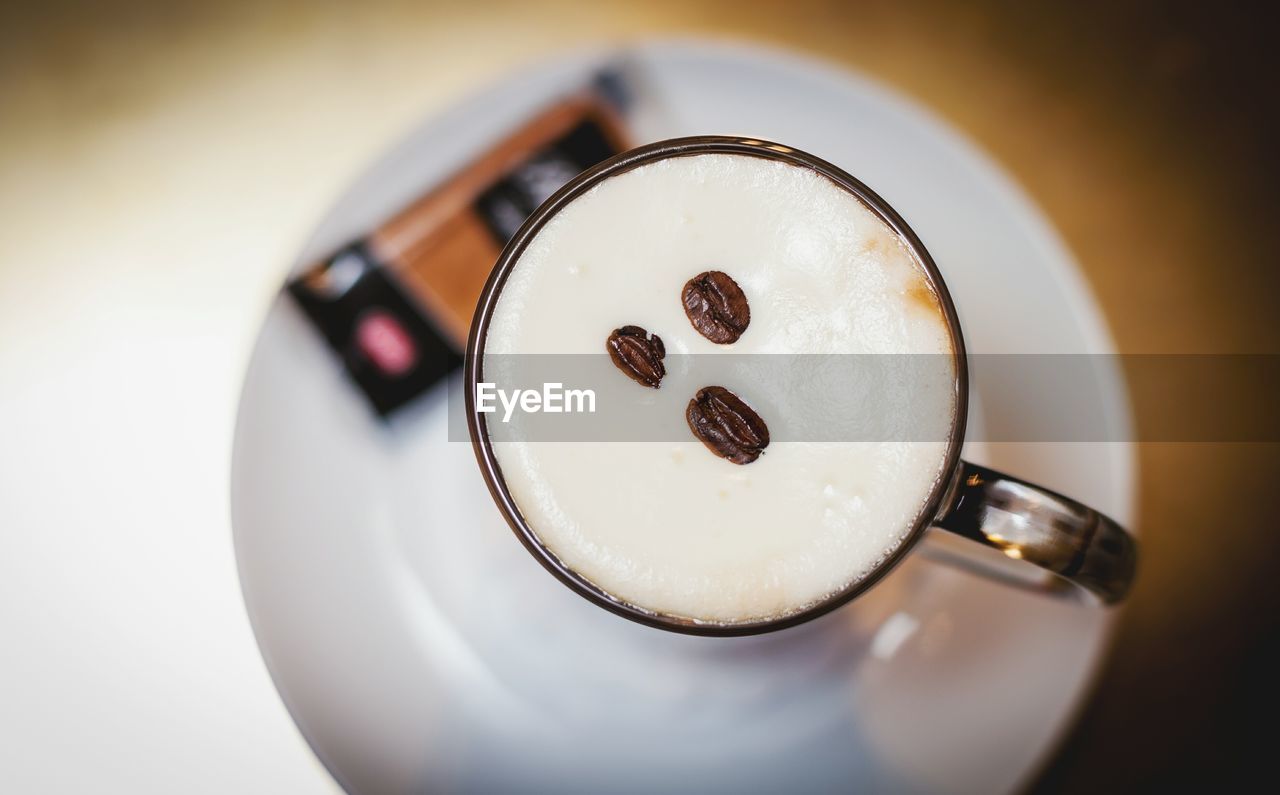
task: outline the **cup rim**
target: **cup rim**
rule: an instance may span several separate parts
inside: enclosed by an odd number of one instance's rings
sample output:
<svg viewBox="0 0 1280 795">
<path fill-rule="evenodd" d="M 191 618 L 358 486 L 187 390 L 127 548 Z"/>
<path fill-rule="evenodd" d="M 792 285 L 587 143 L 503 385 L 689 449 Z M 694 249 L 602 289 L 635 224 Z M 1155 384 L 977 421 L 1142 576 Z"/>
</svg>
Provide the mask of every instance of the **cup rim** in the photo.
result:
<svg viewBox="0 0 1280 795">
<path fill-rule="evenodd" d="M 503 249 L 483 289 L 472 321 L 465 353 L 463 383 L 467 424 L 472 446 L 491 496 L 518 539 L 542 566 L 574 592 L 606 610 L 640 624 L 682 634 L 725 637 L 764 634 L 805 623 L 845 605 L 875 585 L 906 557 L 944 507 L 960 464 L 960 452 L 965 435 L 969 386 L 966 351 L 954 303 L 934 260 L 910 226 L 885 200 L 849 173 L 807 152 L 766 140 L 733 136 L 706 135 L 668 139 L 631 149 L 585 170 L 542 203 L 524 222 Z M 485 414 L 476 411 L 474 391 L 483 376 L 483 350 L 494 310 L 507 278 L 531 241 L 560 210 L 604 180 L 656 161 L 705 154 L 728 154 L 754 156 L 811 169 L 852 194 L 906 242 L 922 266 L 930 286 L 938 298 L 953 342 L 955 413 L 943 465 L 910 531 L 874 569 L 847 587 L 799 611 L 781 616 L 734 623 L 708 622 L 656 612 L 623 601 L 571 569 L 541 542 L 511 495 L 493 451 Z"/>
</svg>

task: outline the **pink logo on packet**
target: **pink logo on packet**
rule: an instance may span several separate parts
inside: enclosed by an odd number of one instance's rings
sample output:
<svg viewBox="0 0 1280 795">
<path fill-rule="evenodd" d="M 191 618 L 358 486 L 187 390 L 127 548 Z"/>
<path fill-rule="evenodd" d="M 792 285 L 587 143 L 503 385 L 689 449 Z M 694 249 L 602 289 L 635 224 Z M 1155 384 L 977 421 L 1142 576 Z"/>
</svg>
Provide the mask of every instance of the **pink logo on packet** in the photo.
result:
<svg viewBox="0 0 1280 795">
<path fill-rule="evenodd" d="M 358 321 L 355 333 L 357 345 L 362 353 L 369 359 L 386 375 L 399 376 L 413 368 L 417 360 L 417 351 L 413 340 L 394 316 L 382 310 L 372 310 L 362 315 Z"/>
</svg>

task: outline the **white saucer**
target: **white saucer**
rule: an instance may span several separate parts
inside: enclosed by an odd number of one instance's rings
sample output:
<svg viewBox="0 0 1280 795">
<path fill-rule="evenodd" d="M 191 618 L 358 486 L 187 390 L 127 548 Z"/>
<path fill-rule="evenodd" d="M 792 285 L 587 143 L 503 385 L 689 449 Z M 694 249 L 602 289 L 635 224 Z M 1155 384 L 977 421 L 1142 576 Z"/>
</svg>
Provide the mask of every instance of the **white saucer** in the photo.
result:
<svg viewBox="0 0 1280 795">
<path fill-rule="evenodd" d="M 468 444 L 447 442 L 442 393 L 433 395 L 388 430 L 375 421 L 317 334 L 284 297 L 271 309 L 247 374 L 236 433 L 232 481 L 235 539 L 243 587 L 259 645 L 289 710 L 328 769 L 351 792 L 479 791 L 786 791 L 1003 792 L 1031 776 L 1069 723 L 1104 649 L 1109 614 L 1014 591 L 914 557 L 856 603 L 800 628 L 755 638 L 719 639 L 677 636 L 627 622 L 587 603 L 550 577 L 517 542 L 490 502 Z M 752 135 L 785 142 L 827 158 L 865 181 L 902 212 L 932 252 L 953 291 L 971 352 L 1110 352 L 1107 332 L 1069 254 L 1031 203 L 991 162 L 938 120 L 880 85 L 809 61 L 758 49 L 684 42 L 640 46 L 634 59 L 658 108 L 640 132 L 645 139 L 702 133 Z M 492 137 L 586 75 L 600 55 L 586 54 L 524 71 L 424 125 L 342 197 L 298 261 L 305 264 L 372 224 Z M 974 457 L 1090 502 L 1126 524 L 1133 519 L 1135 465 L 1129 445 L 1019 444 L 968 450 Z M 1038 408 L 1028 385 L 983 382 L 977 372 L 975 430 L 1035 427 Z M 1112 376 L 1105 397 L 1114 427 L 1129 428 L 1124 385 Z"/>
</svg>

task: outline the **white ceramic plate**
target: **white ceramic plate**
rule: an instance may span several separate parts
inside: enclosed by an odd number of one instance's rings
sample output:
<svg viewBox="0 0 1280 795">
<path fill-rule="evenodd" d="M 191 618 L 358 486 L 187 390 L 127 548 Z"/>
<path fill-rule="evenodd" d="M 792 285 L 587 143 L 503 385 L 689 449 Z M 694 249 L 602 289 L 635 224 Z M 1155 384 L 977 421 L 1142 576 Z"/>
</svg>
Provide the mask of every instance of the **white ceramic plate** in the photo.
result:
<svg viewBox="0 0 1280 795">
<path fill-rule="evenodd" d="M 868 595 L 822 619 L 788 631 L 741 640 L 683 637 L 635 625 L 590 605 L 550 577 L 518 543 L 490 503 L 468 444 L 447 442 L 443 393 L 433 394 L 388 429 L 374 420 L 332 356 L 287 298 L 279 299 L 266 320 L 247 375 L 236 434 L 232 480 L 235 539 L 244 592 L 257 638 L 282 697 L 315 751 L 343 786 L 354 792 L 475 791 L 789 791 L 1002 792 L 1027 779 L 1054 746 L 1082 700 L 1105 644 L 1108 614 L 1007 589 L 914 556 Z M 1033 205 L 994 165 L 946 126 L 906 100 L 863 78 L 790 56 L 751 48 L 671 41 L 638 47 L 631 57 L 648 105 L 637 123 L 642 140 L 702 133 L 751 135 L 782 141 L 827 158 L 868 183 L 906 216 L 937 260 L 956 299 L 970 352 L 1110 352 L 1108 334 L 1070 256 Z M 528 69 L 425 124 L 342 197 L 297 262 L 305 264 L 368 227 L 551 97 L 581 82 L 602 57 L 596 52 Z M 1124 522 L 1132 521 L 1134 461 L 1128 444 L 970 446 L 969 455 L 1088 501 Z M 1015 432 L 1040 421 L 1034 385 L 984 382 L 977 373 L 972 428 Z M 1112 372 L 1104 396 L 1114 427 L 1129 428 L 1123 384 Z"/>
</svg>

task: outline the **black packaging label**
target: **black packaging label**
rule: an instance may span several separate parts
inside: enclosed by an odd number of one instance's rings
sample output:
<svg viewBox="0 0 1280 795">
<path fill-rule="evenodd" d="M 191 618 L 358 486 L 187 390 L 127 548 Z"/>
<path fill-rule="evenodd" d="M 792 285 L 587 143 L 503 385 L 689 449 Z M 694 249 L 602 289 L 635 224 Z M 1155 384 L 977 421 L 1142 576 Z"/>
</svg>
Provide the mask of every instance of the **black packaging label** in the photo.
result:
<svg viewBox="0 0 1280 795">
<path fill-rule="evenodd" d="M 500 246 L 505 245 L 537 207 L 579 173 L 617 153 L 598 124 L 587 119 L 552 144 L 538 152 L 519 167 L 484 192 L 476 201 L 476 210 L 489 227 Z"/>
<path fill-rule="evenodd" d="M 378 413 L 385 416 L 441 380 L 462 364 L 462 357 L 445 335 L 416 308 L 385 268 L 373 260 L 365 246 L 357 243 L 345 248 L 289 285 L 289 291 L 341 358 L 346 369 L 371 402 Z"/>
</svg>

